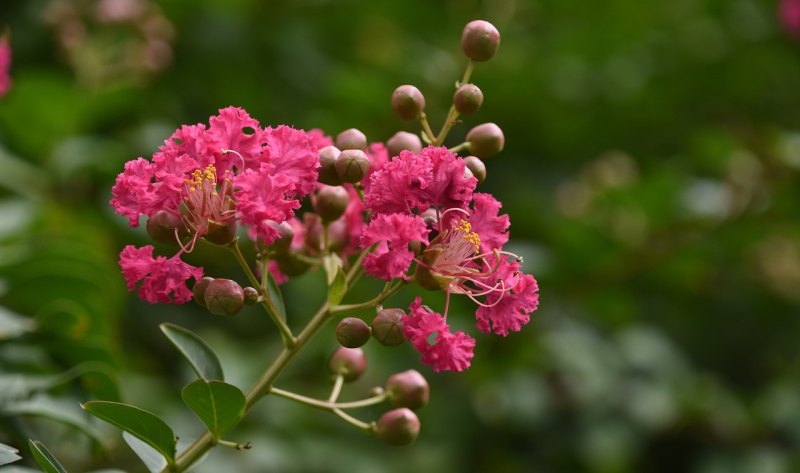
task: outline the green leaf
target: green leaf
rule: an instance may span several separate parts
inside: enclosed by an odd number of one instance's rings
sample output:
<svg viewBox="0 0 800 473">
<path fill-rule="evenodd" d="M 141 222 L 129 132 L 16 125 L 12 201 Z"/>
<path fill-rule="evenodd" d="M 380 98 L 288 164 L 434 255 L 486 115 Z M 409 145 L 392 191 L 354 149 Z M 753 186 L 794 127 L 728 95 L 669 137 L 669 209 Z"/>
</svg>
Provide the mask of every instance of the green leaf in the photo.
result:
<svg viewBox="0 0 800 473">
<path fill-rule="evenodd" d="M 342 261 L 340 257 L 336 254 L 330 254 L 323 257 L 323 265 L 326 272 L 327 281 L 327 285 L 330 287 L 336 279 L 337 273 L 342 266 Z"/>
<path fill-rule="evenodd" d="M 19 416 L 31 416 L 45 418 L 74 428 L 82 432 L 90 438 L 94 443 L 96 447 L 102 448 L 102 443 L 100 434 L 93 426 L 87 422 L 88 418 L 79 411 L 73 402 L 60 402 L 52 398 L 45 396 L 38 396 L 30 400 L 20 401 L 7 404 L 1 409 L 4 414 Z"/>
<path fill-rule="evenodd" d="M 269 296 L 272 301 L 274 306 L 277 311 L 279 316 L 284 320 L 286 320 L 286 313 L 285 304 L 281 290 L 271 273 L 267 270 L 266 275 L 266 286 Z"/>
<path fill-rule="evenodd" d="M 0 443 L 0 465 L 12 463 L 21 459 L 21 458 L 18 454 L 18 450 L 8 445 Z"/>
<path fill-rule="evenodd" d="M 328 302 L 330 306 L 338 305 L 342 300 L 347 289 L 347 285 L 346 276 L 341 267 L 340 267 L 337 272 L 332 283 L 329 285 L 328 294 Z"/>
<path fill-rule="evenodd" d="M 182 392 L 182 396 L 185 402 L 205 425 L 216 439 L 220 438 L 236 426 L 244 414 L 246 400 L 244 394 L 235 386 L 218 381 L 208 381 L 199 379 L 185 387 Z"/>
<path fill-rule="evenodd" d="M 47 473 L 67 473 L 66 470 L 41 442 L 32 440 L 29 440 L 29 445 L 34 461 Z"/>
<path fill-rule="evenodd" d="M 123 432 L 123 439 L 142 461 L 151 473 L 159 473 L 167 467 L 167 463 L 164 457 L 156 450 L 146 443 L 140 440 L 127 432 Z"/>
<path fill-rule="evenodd" d="M 176 445 L 175 436 L 171 428 L 161 419 L 152 413 L 136 407 L 120 403 L 105 401 L 92 401 L 82 405 L 83 409 L 97 417 L 128 432 L 148 444 L 162 454 L 170 465 L 174 463 Z"/>
<path fill-rule="evenodd" d="M 220 362 L 217 356 L 210 346 L 197 335 L 189 330 L 173 324 L 168 323 L 164 323 L 160 325 L 162 331 L 173 344 L 185 357 L 199 377 L 208 380 L 224 380 L 224 373 Z"/>
</svg>

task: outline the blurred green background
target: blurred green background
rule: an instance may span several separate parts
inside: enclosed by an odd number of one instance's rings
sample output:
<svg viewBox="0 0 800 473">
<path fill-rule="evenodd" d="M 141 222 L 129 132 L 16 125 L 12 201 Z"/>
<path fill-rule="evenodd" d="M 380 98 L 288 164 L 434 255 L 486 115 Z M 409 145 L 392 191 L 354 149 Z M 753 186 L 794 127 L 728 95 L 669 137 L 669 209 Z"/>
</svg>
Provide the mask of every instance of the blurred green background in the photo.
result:
<svg viewBox="0 0 800 473">
<path fill-rule="evenodd" d="M 454 130 L 448 143 L 455 146 L 473 124 L 497 122 L 506 133 L 506 151 L 486 161 L 489 179 L 478 190 L 495 194 L 511 217 L 512 246 L 541 284 L 541 306 L 524 330 L 504 338 L 479 334 L 470 321 L 475 307 L 460 299 L 450 311 L 454 324 L 477 336 L 473 368 L 458 374 L 433 374 L 408 346 L 390 349 L 369 343 L 369 374 L 344 392 L 346 398 L 357 399 L 394 372 L 414 368 L 426 375 L 432 386 L 432 403 L 421 411 L 422 435 L 412 447 L 390 449 L 327 414 L 277 399 L 265 399 L 232 436 L 255 445 L 249 452 L 215 449 L 197 471 L 278 472 L 623 472 L 774 473 L 800 470 L 800 46 L 780 27 L 775 0 L 674 0 L 669 2 L 548 0 L 264 1 L 253 0 L 171 1 L 2 0 L 0 23 L 11 31 L 13 88 L 0 102 L 0 441 L 20 448 L 30 467 L 26 438 L 41 439 L 73 472 L 104 468 L 145 471 L 114 429 L 86 419 L 77 403 L 92 399 L 120 399 L 163 415 L 186 441 L 200 433 L 200 424 L 182 404 L 179 391 L 193 376 L 157 328 L 167 320 L 196 330 L 219 352 L 231 381 L 245 389 L 277 352 L 280 341 L 266 316 L 252 308 L 224 321 L 194 306 L 150 306 L 127 292 L 115 261 L 123 245 L 149 243 L 142 229 L 132 230 L 107 204 L 114 179 L 128 159 L 150 155 L 179 124 L 203 122 L 225 105 L 241 106 L 265 125 L 286 124 L 333 134 L 357 126 L 373 141 L 383 141 L 399 129 L 418 131 L 392 115 L 388 99 L 395 86 L 411 82 L 425 93 L 433 126 L 440 126 L 466 62 L 458 43 L 463 24 L 478 17 L 492 21 L 503 34 L 499 53 L 472 75 L 486 96 L 482 110 Z M 321 398 L 330 390 L 324 362 L 335 344 L 332 326 L 317 339 L 276 385 Z M 292 325 L 298 327 L 325 296 L 321 274 L 308 274 L 285 286 Z M 243 279 L 227 253 L 205 246 L 188 259 L 214 275 Z M 352 300 L 367 297 L 381 285 L 365 281 Z M 394 301 L 404 307 L 416 293 L 407 288 Z M 425 302 L 441 311 L 442 297 L 426 293 Z M 363 419 L 379 417 L 381 407 L 358 412 Z"/>
</svg>

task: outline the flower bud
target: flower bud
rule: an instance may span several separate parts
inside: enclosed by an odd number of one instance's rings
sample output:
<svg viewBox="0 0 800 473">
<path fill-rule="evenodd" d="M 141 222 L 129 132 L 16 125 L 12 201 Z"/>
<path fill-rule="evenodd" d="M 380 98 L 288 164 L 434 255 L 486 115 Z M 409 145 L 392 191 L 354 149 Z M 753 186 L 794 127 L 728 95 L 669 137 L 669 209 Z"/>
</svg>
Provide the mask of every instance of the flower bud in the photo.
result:
<svg viewBox="0 0 800 473">
<path fill-rule="evenodd" d="M 342 181 L 338 174 L 337 175 L 335 164 L 341 152 L 339 149 L 334 146 L 327 146 L 319 150 L 320 167 L 318 177 L 319 182 L 329 185 L 341 185 Z"/>
<path fill-rule="evenodd" d="M 243 288 L 244 299 L 244 303 L 248 305 L 252 305 L 257 303 L 259 299 L 259 293 L 254 287 L 250 287 Z"/>
<path fill-rule="evenodd" d="M 353 348 L 339 347 L 332 355 L 328 364 L 330 372 L 335 375 L 343 374 L 344 381 L 349 382 L 356 380 L 364 373 L 367 367 L 367 360 L 362 348 Z"/>
<path fill-rule="evenodd" d="M 365 150 L 367 147 L 367 139 L 364 133 L 355 128 L 351 128 L 342 132 L 336 137 L 335 146 L 341 150 L 354 149 Z"/>
<path fill-rule="evenodd" d="M 466 137 L 468 144 L 468 150 L 473 154 L 479 158 L 484 158 L 492 156 L 502 151 L 504 147 L 504 143 L 505 139 L 502 131 L 495 123 L 484 123 L 473 128 L 469 131 Z"/>
<path fill-rule="evenodd" d="M 438 223 L 438 219 L 437 210 L 433 207 L 431 207 L 426 210 L 420 214 L 420 216 L 428 227 L 436 227 Z"/>
<path fill-rule="evenodd" d="M 453 101 L 456 111 L 464 115 L 468 115 L 478 111 L 482 104 L 484 99 L 482 91 L 475 84 L 468 83 L 460 86 L 456 91 L 453 97 Z"/>
<path fill-rule="evenodd" d="M 364 321 L 359 318 L 353 317 L 348 317 L 343 319 L 337 324 L 336 331 L 336 338 L 342 346 L 349 348 L 357 348 L 362 346 L 369 340 L 370 334 L 370 328 Z"/>
<path fill-rule="evenodd" d="M 361 150 L 343 150 L 336 161 L 335 166 L 336 171 L 341 180 L 348 183 L 353 183 L 361 181 L 368 171 L 370 167 L 370 161 L 366 154 Z"/>
<path fill-rule="evenodd" d="M 420 429 L 420 421 L 414 412 L 407 408 L 398 408 L 385 413 L 378 421 L 376 427 L 376 435 L 380 440 L 389 445 L 396 446 L 402 446 L 411 444 L 418 437 Z"/>
<path fill-rule="evenodd" d="M 403 319 L 405 312 L 401 309 L 397 308 L 381 309 L 372 322 L 372 335 L 378 342 L 385 346 L 395 346 L 401 344 L 406 340 L 403 331 Z"/>
<path fill-rule="evenodd" d="M 340 186 L 324 186 L 317 191 L 313 204 L 315 212 L 321 216 L 323 222 L 328 223 L 338 219 L 344 212 L 350 200 L 349 192 L 344 188 Z"/>
<path fill-rule="evenodd" d="M 386 384 L 386 390 L 389 394 L 389 400 L 394 407 L 404 407 L 415 410 L 427 404 L 429 400 L 430 392 L 429 386 L 425 378 L 417 370 L 407 370 L 390 376 Z"/>
<path fill-rule="evenodd" d="M 413 120 L 418 119 L 425 107 L 425 99 L 419 89 L 412 85 L 401 85 L 394 90 L 391 97 L 391 103 L 394 113 L 403 120 Z"/>
<path fill-rule="evenodd" d="M 468 23 L 462 32 L 461 43 L 462 50 L 467 57 L 476 62 L 485 62 L 492 58 L 496 52 L 500 42 L 500 35 L 495 26 L 488 22 L 481 20 L 476 20 Z"/>
<path fill-rule="evenodd" d="M 466 168 L 470 170 L 473 176 L 477 178 L 478 182 L 480 183 L 484 181 L 486 177 L 486 168 L 484 163 L 478 158 L 474 156 L 468 156 L 463 158 Z"/>
<path fill-rule="evenodd" d="M 207 307 L 205 302 L 204 295 L 207 288 L 210 282 L 211 282 L 215 279 L 207 276 L 202 278 L 193 286 L 192 293 L 193 300 L 199 305 L 203 307 Z"/>
<path fill-rule="evenodd" d="M 178 237 L 186 236 L 187 230 L 180 216 L 170 212 L 160 210 L 148 218 L 146 225 L 147 233 L 156 241 L 164 243 L 177 243 L 176 234 L 176 229 L 178 232 Z"/>
<path fill-rule="evenodd" d="M 294 230 L 290 224 L 286 221 L 279 223 L 272 221 L 268 221 L 267 224 L 278 232 L 279 237 L 266 247 L 273 252 L 278 253 L 284 253 L 288 251 L 294 238 Z"/>
<path fill-rule="evenodd" d="M 208 233 L 202 237 L 211 243 L 219 245 L 226 245 L 232 242 L 236 237 L 236 233 L 237 229 L 235 220 L 224 223 L 220 223 L 210 220 L 208 222 Z"/>
<path fill-rule="evenodd" d="M 217 315 L 234 315 L 240 311 L 244 303 L 244 297 L 243 290 L 239 284 L 231 280 L 218 278 L 210 282 L 204 292 L 204 300 L 207 307 L 212 314 Z"/>
<path fill-rule="evenodd" d="M 399 155 L 401 151 L 406 150 L 418 153 L 422 150 L 422 142 L 418 135 L 403 131 L 399 131 L 386 141 L 386 146 L 390 157 L 397 156 Z"/>
</svg>

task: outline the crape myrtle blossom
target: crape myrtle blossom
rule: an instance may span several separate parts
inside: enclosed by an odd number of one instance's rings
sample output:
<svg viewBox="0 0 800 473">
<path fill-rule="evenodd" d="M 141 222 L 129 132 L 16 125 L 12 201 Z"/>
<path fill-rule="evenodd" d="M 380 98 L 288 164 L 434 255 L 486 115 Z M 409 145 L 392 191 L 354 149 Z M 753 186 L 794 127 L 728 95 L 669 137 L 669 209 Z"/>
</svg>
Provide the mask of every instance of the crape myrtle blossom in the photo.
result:
<svg viewBox="0 0 800 473">
<path fill-rule="evenodd" d="M 423 309 L 416 300 L 405 319 L 405 335 L 422 355 L 422 361 L 437 370 L 463 370 L 470 365 L 474 341 L 461 332 L 451 335 L 446 324 L 450 294 L 463 294 L 479 305 L 476 315 L 478 329 L 484 332 L 507 336 L 510 331 L 519 331 L 529 320 L 529 314 L 538 307 L 538 287 L 533 276 L 520 273 L 519 257 L 502 249 L 508 239 L 509 217 L 500 214 L 501 204 L 489 194 L 474 192 L 477 180 L 466 172 L 463 160 L 442 147 L 428 147 L 417 153 L 405 151 L 372 174 L 364 205 L 372 212 L 372 219 L 362 237 L 362 248 L 377 243 L 375 256 L 364 260 L 365 272 L 386 280 L 405 275 L 412 263 L 416 262 L 415 278 L 425 289 L 444 289 L 447 295 L 443 316 Z M 431 240 L 422 239 L 419 227 L 422 212 L 429 216 Z M 408 244 L 415 240 L 425 245 L 415 258 L 407 258 Z"/>
<path fill-rule="evenodd" d="M 140 290 L 143 299 L 149 302 L 186 302 L 184 281 L 196 274 L 202 275 L 202 269 L 193 267 L 179 261 L 180 253 L 192 251 L 197 238 L 205 238 L 213 243 L 224 244 L 234 239 L 236 222 L 249 227 L 248 236 L 267 245 L 279 237 L 278 233 L 269 222 L 279 223 L 288 220 L 300 206 L 299 200 L 315 188 L 319 163 L 317 144 L 325 139 L 320 133 L 311 134 L 285 126 L 263 128 L 241 108 L 229 107 L 210 118 L 208 128 L 203 124 L 183 125 L 168 138 L 150 160 L 140 158 L 128 162 L 113 186 L 111 204 L 117 213 L 128 218 L 130 226 L 137 227 L 142 214 L 151 217 L 161 212 L 176 216 L 191 236 L 189 243 L 179 242 L 181 249 L 173 258 L 152 258 L 152 253 L 123 250 L 120 261 L 130 288 L 144 276 L 138 277 L 145 266 L 149 270 L 150 278 L 163 277 L 169 280 L 167 287 L 174 295 L 171 301 L 165 294 L 157 293 L 145 281 Z M 181 278 L 182 289 L 174 282 Z M 176 240 L 180 231 L 175 228 Z"/>
</svg>

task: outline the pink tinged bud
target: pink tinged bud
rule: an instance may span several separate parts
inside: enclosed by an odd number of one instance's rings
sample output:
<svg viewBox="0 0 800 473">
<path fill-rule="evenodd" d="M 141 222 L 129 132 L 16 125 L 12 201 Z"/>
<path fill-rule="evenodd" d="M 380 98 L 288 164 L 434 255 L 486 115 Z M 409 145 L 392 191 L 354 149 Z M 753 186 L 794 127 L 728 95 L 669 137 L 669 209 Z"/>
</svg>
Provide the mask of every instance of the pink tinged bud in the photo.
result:
<svg viewBox="0 0 800 473">
<path fill-rule="evenodd" d="M 192 297 L 194 301 L 198 304 L 203 307 L 207 307 L 205 301 L 205 292 L 210 282 L 211 282 L 215 279 L 211 277 L 202 277 L 194 286 L 192 290 Z"/>
<path fill-rule="evenodd" d="M 395 89 L 392 94 L 391 101 L 392 108 L 395 114 L 402 120 L 413 120 L 418 119 L 425 107 L 425 99 L 419 89 L 412 85 L 401 85 Z"/>
<path fill-rule="evenodd" d="M 500 35 L 495 26 L 488 22 L 481 20 L 475 20 L 467 24 L 462 32 L 461 43 L 462 50 L 467 57 L 476 62 L 485 62 L 492 58 L 496 52 L 500 43 Z"/>
<path fill-rule="evenodd" d="M 279 237 L 266 247 L 276 253 L 284 253 L 289 250 L 291 244 L 294 237 L 294 231 L 290 224 L 286 221 L 279 223 L 271 221 L 267 224 L 278 232 Z"/>
<path fill-rule="evenodd" d="M 343 347 L 352 348 L 357 348 L 362 346 L 370 339 L 370 327 L 361 319 L 354 317 L 348 317 L 343 319 L 337 324 L 336 331 L 336 338 Z"/>
<path fill-rule="evenodd" d="M 319 189 L 313 202 L 313 206 L 316 213 L 319 214 L 323 222 L 328 223 L 336 220 L 343 215 L 350 200 L 350 194 L 346 189 L 340 186 L 325 186 Z"/>
<path fill-rule="evenodd" d="M 357 129 L 353 128 L 341 132 L 336 138 L 335 146 L 341 150 L 355 149 L 364 150 L 367 148 L 367 139 L 364 133 Z"/>
<path fill-rule="evenodd" d="M 417 370 L 409 370 L 407 371 L 395 374 L 389 377 L 386 384 L 386 390 L 389 394 L 389 400 L 394 407 L 405 407 L 414 410 L 424 406 L 428 403 L 430 394 L 430 388 L 425 378 Z"/>
<path fill-rule="evenodd" d="M 414 442 L 419 435 L 420 427 L 420 421 L 414 412 L 407 408 L 398 408 L 384 414 L 377 423 L 376 430 L 376 435 L 380 440 L 386 444 L 394 446 L 401 446 L 408 445 Z"/>
<path fill-rule="evenodd" d="M 360 182 L 370 169 L 370 161 L 366 154 L 361 150 L 355 150 L 351 149 L 342 151 L 335 163 L 335 168 L 338 175 L 343 182 L 352 183 Z"/>
<path fill-rule="evenodd" d="M 399 131 L 392 136 L 386 143 L 387 149 L 390 156 L 398 156 L 401 151 L 407 150 L 418 154 L 423 148 L 420 137 L 411 133 L 403 131 Z"/>
<path fill-rule="evenodd" d="M 497 154 L 503 150 L 505 139 L 502 131 L 495 123 L 484 123 L 473 128 L 469 131 L 466 137 L 468 144 L 468 150 L 478 158 L 485 158 Z"/>
<path fill-rule="evenodd" d="M 457 111 L 461 114 L 468 115 L 478 111 L 482 104 L 484 99 L 482 91 L 476 85 L 467 83 L 460 86 L 456 91 L 453 97 L 453 103 Z"/>
<path fill-rule="evenodd" d="M 420 216 L 428 227 L 436 228 L 438 225 L 438 217 L 436 208 L 431 207 L 423 212 Z"/>
<path fill-rule="evenodd" d="M 403 318 L 406 314 L 402 309 L 392 308 L 381 310 L 372 321 L 372 336 L 380 343 L 385 346 L 394 346 L 402 344 L 405 340 L 403 329 Z"/>
<path fill-rule="evenodd" d="M 223 316 L 230 316 L 234 315 L 240 311 L 244 303 L 244 295 L 243 290 L 239 284 L 231 280 L 218 278 L 210 282 L 204 292 L 204 299 L 207 307 L 212 314 Z"/>
<path fill-rule="evenodd" d="M 337 172 L 335 164 L 341 152 L 339 149 L 334 146 L 327 146 L 319 150 L 319 155 L 320 165 L 318 178 L 319 182 L 329 185 L 341 185 L 342 181 Z"/>
<path fill-rule="evenodd" d="M 259 293 L 255 288 L 251 287 L 243 287 L 244 301 L 245 304 L 250 305 L 256 304 L 259 300 Z"/>
<path fill-rule="evenodd" d="M 468 156 L 463 159 L 467 169 L 469 169 L 473 176 L 477 178 L 479 183 L 483 182 L 486 177 L 486 168 L 484 163 L 480 159 L 475 156 Z"/>
<path fill-rule="evenodd" d="M 208 233 L 203 237 L 211 243 L 223 246 L 232 242 L 237 237 L 236 233 L 237 229 L 235 220 L 221 224 L 213 221 L 209 221 L 208 226 Z"/>
<path fill-rule="evenodd" d="M 367 367 L 367 360 L 362 348 L 353 348 L 339 347 L 332 355 L 328 364 L 330 372 L 335 375 L 342 375 L 345 382 L 352 382 L 359 378 L 365 371 Z"/>
<path fill-rule="evenodd" d="M 176 229 L 179 237 L 185 237 L 187 234 L 187 230 L 180 216 L 170 212 L 161 210 L 148 218 L 146 226 L 148 235 L 156 241 L 164 243 L 177 243 Z"/>
</svg>

